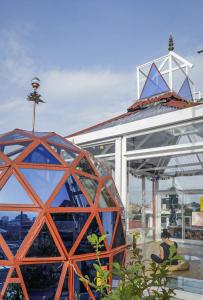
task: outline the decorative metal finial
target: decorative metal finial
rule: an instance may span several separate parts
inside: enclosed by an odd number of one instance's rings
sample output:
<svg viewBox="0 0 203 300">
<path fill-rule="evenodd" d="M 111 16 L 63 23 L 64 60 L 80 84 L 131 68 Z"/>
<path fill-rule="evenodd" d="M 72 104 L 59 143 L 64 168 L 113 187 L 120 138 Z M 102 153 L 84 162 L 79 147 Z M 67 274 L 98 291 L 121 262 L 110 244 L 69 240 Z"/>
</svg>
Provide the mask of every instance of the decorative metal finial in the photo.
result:
<svg viewBox="0 0 203 300">
<path fill-rule="evenodd" d="M 174 45 L 172 33 L 170 33 L 169 40 L 168 51 L 173 51 L 174 49 Z"/>
<path fill-rule="evenodd" d="M 38 77 L 34 77 L 31 81 L 31 84 L 33 88 L 33 92 L 30 93 L 27 98 L 28 101 L 33 101 L 33 114 L 32 127 L 32 131 L 34 135 L 35 125 L 35 116 L 36 108 L 36 104 L 39 104 L 40 102 L 42 103 L 46 103 L 41 99 L 41 95 L 37 93 L 37 90 L 40 86 L 40 79 Z"/>
</svg>

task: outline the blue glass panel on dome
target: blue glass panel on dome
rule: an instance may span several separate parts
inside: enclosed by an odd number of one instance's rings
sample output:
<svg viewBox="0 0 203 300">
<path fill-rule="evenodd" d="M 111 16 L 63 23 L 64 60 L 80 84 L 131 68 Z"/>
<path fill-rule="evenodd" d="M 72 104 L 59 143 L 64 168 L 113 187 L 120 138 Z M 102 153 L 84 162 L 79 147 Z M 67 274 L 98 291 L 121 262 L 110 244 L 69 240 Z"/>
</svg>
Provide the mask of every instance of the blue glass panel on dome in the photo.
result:
<svg viewBox="0 0 203 300">
<path fill-rule="evenodd" d="M 54 190 L 62 178 L 65 172 L 65 171 L 58 170 L 40 169 L 29 169 L 21 168 L 20 170 L 26 179 L 33 189 L 38 195 L 43 202 L 45 203 L 51 195 Z"/>
<path fill-rule="evenodd" d="M 33 201 L 30 198 L 27 193 L 21 185 L 15 176 L 16 175 L 12 175 L 7 181 L 0 191 L 0 204 L 24 204 L 30 204 L 34 205 Z"/>
<path fill-rule="evenodd" d="M 102 187 L 102 188 L 99 200 L 98 207 L 101 208 L 115 207 L 116 206 L 112 198 L 108 192 L 105 187 Z"/>
<path fill-rule="evenodd" d="M 25 283 L 29 298 L 29 300 L 41 300 L 48 299 L 52 300 L 55 299 L 55 296 L 58 285 L 60 279 L 63 263 L 52 263 L 50 264 L 37 264 L 25 265 L 21 265 L 21 270 L 23 278 Z"/>
<path fill-rule="evenodd" d="M 190 85 L 188 77 L 187 76 L 183 83 L 178 93 L 178 95 L 184 99 L 185 100 L 193 100 L 193 98 Z"/>
<path fill-rule="evenodd" d="M 51 207 L 87 207 L 90 205 L 89 204 L 79 187 L 78 185 L 72 176 L 69 176 L 67 180 L 60 190 L 59 192 L 54 199 L 51 204 Z"/>
<path fill-rule="evenodd" d="M 2 290 L 7 277 L 10 267 L 6 266 L 1 266 L 0 269 L 0 293 Z"/>
<path fill-rule="evenodd" d="M 43 164 L 60 164 L 60 162 L 47 150 L 44 146 L 40 144 L 22 161 L 28 163 Z"/>
<path fill-rule="evenodd" d="M 169 87 L 154 63 L 153 63 L 150 70 L 146 80 L 142 91 L 140 97 L 140 99 L 143 99 L 151 97 L 156 95 L 159 94 L 170 91 Z"/>
<path fill-rule="evenodd" d="M 94 248 L 89 242 L 87 238 L 90 235 L 94 233 L 95 234 L 99 237 L 101 236 L 101 235 L 97 221 L 95 217 L 94 218 L 90 224 L 82 239 L 79 244 L 75 252 L 76 255 L 80 254 L 95 253 L 95 249 Z M 103 247 L 99 250 L 102 251 L 106 250 L 106 249 L 103 242 Z"/>
<path fill-rule="evenodd" d="M 68 252 L 69 252 L 85 224 L 90 214 L 82 212 L 83 213 L 76 213 L 70 212 L 72 213 L 52 213 L 51 215 L 54 222 L 57 228 L 63 242 Z"/>
<path fill-rule="evenodd" d="M 99 214 L 101 219 L 105 235 L 106 233 L 107 235 L 107 239 L 109 246 L 111 243 L 113 234 L 116 221 L 117 215 L 117 213 L 115 212 L 100 212 Z"/>
<path fill-rule="evenodd" d="M 9 283 L 4 294 L 3 300 L 9 300 L 16 299 L 23 300 L 25 299 L 23 294 L 23 290 L 22 289 L 21 284 L 17 283 Z"/>
<path fill-rule="evenodd" d="M 25 131 L 29 133 L 34 135 L 34 136 L 40 137 L 44 137 L 50 134 L 50 132 L 36 132 L 35 130 L 34 134 L 33 133 L 32 131 L 27 131 L 27 130 Z"/>
<path fill-rule="evenodd" d="M 59 145 L 64 146 L 67 148 L 72 149 L 74 151 L 79 152 L 78 146 L 77 148 L 74 144 L 73 144 L 67 140 L 66 140 L 59 136 L 55 135 L 50 137 L 47 140 L 47 141 L 59 144 Z"/>
<path fill-rule="evenodd" d="M 5 163 L 0 157 L 0 166 L 3 166 Z"/>
<path fill-rule="evenodd" d="M 97 181 L 87 177 L 77 174 L 77 175 L 85 189 L 92 200 L 94 203 L 95 199 L 95 198 L 98 186 L 98 182 Z"/>
<path fill-rule="evenodd" d="M 119 216 L 119 220 L 118 224 L 114 238 L 113 247 L 114 248 L 124 245 L 125 245 L 125 239 L 122 223 L 121 219 Z"/>
<path fill-rule="evenodd" d="M 15 140 L 19 140 L 30 139 L 30 136 L 27 135 L 19 132 L 14 132 L 10 133 L 1 137 L 0 138 L 0 142 L 3 142 Z"/>
<path fill-rule="evenodd" d="M 10 249 L 13 254 L 14 255 L 15 255 L 25 237 L 28 233 L 34 222 L 38 214 L 38 213 L 34 212 L 22 211 L 1 211 L 0 214 L 0 232 Z"/>
<path fill-rule="evenodd" d="M 27 252 L 26 257 L 30 257 L 34 258 L 34 257 L 38 258 L 43 257 L 59 257 L 61 256 L 58 250 L 46 224 L 44 224 L 37 236 L 33 242 L 31 246 Z"/>
<path fill-rule="evenodd" d="M 0 151 L 7 155 L 11 160 L 17 159 L 15 158 L 18 157 L 27 147 L 30 143 L 31 142 L 27 142 L 25 143 L 10 145 L 0 145 Z"/>
</svg>

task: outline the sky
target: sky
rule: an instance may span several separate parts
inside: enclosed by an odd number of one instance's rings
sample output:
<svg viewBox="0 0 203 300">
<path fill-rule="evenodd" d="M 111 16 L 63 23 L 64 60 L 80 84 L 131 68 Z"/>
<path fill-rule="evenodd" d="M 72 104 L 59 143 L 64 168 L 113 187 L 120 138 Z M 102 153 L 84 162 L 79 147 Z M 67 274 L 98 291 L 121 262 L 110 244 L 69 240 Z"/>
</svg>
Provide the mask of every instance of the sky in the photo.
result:
<svg viewBox="0 0 203 300">
<path fill-rule="evenodd" d="M 16 1 L 8 0 L 0 0 L 0 134 L 15 128 L 31 130 L 32 126 L 32 103 L 26 101 L 26 97 L 31 91 L 31 79 L 36 76 L 41 80 L 40 94 L 46 103 L 38 105 L 36 116 L 36 131 L 54 131 L 65 136 L 125 112 L 127 108 L 136 100 L 136 66 L 161 56 L 167 54 L 169 33 L 172 32 L 177 53 L 193 62 L 195 66 L 192 75 L 198 89 L 203 92 L 203 78 L 202 74 L 203 62 L 203 54 L 197 54 L 197 50 L 203 49 L 203 0 L 172 0 L 168 1 L 158 0 L 55 0 L 20 0 Z"/>
</svg>

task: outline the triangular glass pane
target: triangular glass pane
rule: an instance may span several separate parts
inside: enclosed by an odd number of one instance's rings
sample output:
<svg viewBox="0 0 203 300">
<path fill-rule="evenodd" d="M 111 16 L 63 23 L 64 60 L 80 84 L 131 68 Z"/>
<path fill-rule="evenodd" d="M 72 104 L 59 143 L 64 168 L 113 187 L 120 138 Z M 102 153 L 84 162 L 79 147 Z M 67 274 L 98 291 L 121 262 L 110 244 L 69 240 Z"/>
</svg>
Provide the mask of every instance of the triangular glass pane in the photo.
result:
<svg viewBox="0 0 203 300">
<path fill-rule="evenodd" d="M 5 300 L 10 300 L 14 299 L 23 300 L 25 299 L 23 293 L 22 289 L 21 284 L 17 283 L 9 283 L 9 285 L 8 285 L 3 298 Z"/>
<path fill-rule="evenodd" d="M 11 278 L 18 278 L 18 275 L 15 268 L 12 274 Z"/>
<path fill-rule="evenodd" d="M 38 213 L 34 212 L 22 211 L 1 211 L 0 214 L 0 232 L 10 249 L 14 256 L 21 245 L 24 239 L 28 233 L 34 222 L 38 214 Z"/>
<path fill-rule="evenodd" d="M 90 153 L 88 153 L 89 157 L 97 170 L 100 176 L 105 177 L 103 176 L 107 176 L 109 175 L 106 169 L 101 162 L 97 159 Z"/>
<path fill-rule="evenodd" d="M 122 224 L 121 219 L 119 216 L 119 220 L 115 235 L 114 237 L 113 248 L 119 247 L 120 246 L 125 245 L 125 238 Z"/>
<path fill-rule="evenodd" d="M 8 260 L 7 256 L 6 255 L 1 246 L 0 247 L 0 260 Z M 1 235 L 2 228 L 0 228 L 0 233 Z M 1 224 L 1 220 L 0 222 Z"/>
<path fill-rule="evenodd" d="M 151 97 L 162 93 L 167 92 L 170 90 L 166 82 L 159 71 L 154 63 L 153 63 L 150 70 L 145 83 L 142 91 L 140 97 L 140 99 L 143 99 Z"/>
<path fill-rule="evenodd" d="M 53 262 L 49 264 L 37 264 L 25 265 L 21 266 L 21 270 L 28 294 L 30 300 L 38 300 L 51 299 L 55 299 L 55 296 L 59 281 L 63 264 L 61 263 L 53 263 Z"/>
<path fill-rule="evenodd" d="M 50 142 L 57 143 L 58 145 L 65 146 L 67 148 L 77 152 L 79 152 L 79 148 L 77 147 L 73 144 L 67 140 L 66 140 L 59 136 L 55 135 L 50 137 L 46 140 Z"/>
<path fill-rule="evenodd" d="M 124 256 L 124 252 L 119 252 L 121 253 L 117 253 L 117 254 L 113 256 L 113 262 L 116 263 L 120 263 L 118 264 L 123 265 Z"/>
<path fill-rule="evenodd" d="M 61 256 L 53 239 L 46 224 L 44 224 L 37 236 L 33 242 L 31 246 L 26 255 L 26 257 L 57 257 Z"/>
<path fill-rule="evenodd" d="M 88 173 L 92 175 L 96 176 L 95 172 L 88 161 L 84 156 L 80 161 L 76 167 L 76 169 L 81 171 L 84 172 Z"/>
<path fill-rule="evenodd" d="M 69 298 L 69 289 L 68 285 L 69 275 L 68 270 L 67 270 L 63 285 L 63 286 L 59 300 L 68 300 Z"/>
<path fill-rule="evenodd" d="M 102 187 L 101 193 L 100 195 L 98 207 L 101 208 L 115 207 L 116 206 L 112 198 L 108 192 L 105 187 Z"/>
<path fill-rule="evenodd" d="M 84 226 L 89 216 L 89 213 L 83 213 L 85 212 L 80 213 L 76 213 L 70 212 L 72 213 L 55 213 L 51 214 L 53 220 L 57 228 L 63 242 L 68 252 L 69 252 L 72 247 L 74 244 L 77 238 Z"/>
<path fill-rule="evenodd" d="M 78 185 L 72 176 L 69 176 L 67 180 L 62 187 L 59 192 L 56 196 L 51 204 L 51 207 L 88 207 L 90 206 L 85 197 L 80 189 Z"/>
<path fill-rule="evenodd" d="M 30 139 L 30 136 L 27 135 L 23 133 L 17 132 L 13 132 L 11 133 L 10 133 L 4 136 L 0 137 L 0 141 L 3 142 L 15 140 L 19 140 Z"/>
<path fill-rule="evenodd" d="M 14 174 L 7 180 L 7 181 L 5 185 L 3 187 L 0 192 L 0 204 L 24 204 L 34 204 L 30 198 L 27 193 L 21 185 L 17 179 Z"/>
<path fill-rule="evenodd" d="M 97 181 L 81 175 L 77 174 L 77 175 L 88 194 L 94 203 L 95 199 L 95 198 L 98 186 L 98 182 Z"/>
<path fill-rule="evenodd" d="M 40 137 L 44 137 L 50 134 L 50 132 L 36 132 L 35 130 L 34 135 L 35 136 Z M 26 131 L 27 133 L 32 134 L 33 134 L 33 131 Z"/>
<path fill-rule="evenodd" d="M 101 285 L 101 281 L 102 279 L 98 271 L 95 269 L 94 264 L 97 264 L 98 266 L 98 262 L 95 260 L 88 260 L 84 261 L 77 262 L 77 264 L 83 276 L 87 275 L 90 279 L 91 282 L 95 282 L 98 287 Z M 79 284 L 78 280 L 75 276 L 74 278 L 75 280 L 74 282 L 75 290 L 80 297 L 78 298 L 81 299 L 90 299 L 90 298 L 85 287 L 81 281 L 82 284 Z M 100 258 L 100 263 L 103 270 L 108 270 L 109 266 L 109 260 L 106 258 Z M 100 299 L 102 298 L 100 293 L 97 291 L 92 287 L 90 287 L 91 290 L 94 295 L 95 299 L 99 300 Z M 87 297 L 83 297 L 86 296 L 87 294 Z"/>
<path fill-rule="evenodd" d="M 51 195 L 54 190 L 62 178 L 65 172 L 65 171 L 60 170 L 40 169 L 29 169 L 21 168 L 20 170 L 28 182 L 36 193 L 37 193 L 41 200 L 45 203 Z"/>
<path fill-rule="evenodd" d="M 102 224 L 103 225 L 104 233 L 107 234 L 107 239 L 109 247 L 110 246 L 112 239 L 113 234 L 116 221 L 117 215 L 117 213 L 115 212 L 101 212 L 99 213 Z"/>
<path fill-rule="evenodd" d="M 1 273 L 0 280 L 0 294 L 2 290 L 8 274 L 10 267 L 8 266 L 1 266 L 1 271 L 0 275 Z"/>
<path fill-rule="evenodd" d="M 51 147 L 66 163 L 70 165 L 77 157 L 79 154 L 79 152 L 76 152 L 63 147 L 60 147 L 56 145 L 51 145 Z"/>
<path fill-rule="evenodd" d="M 30 143 L 28 142 L 26 143 L 10 145 L 1 145 L 0 148 L 1 152 L 2 152 L 7 155 L 8 158 L 9 156 L 9 159 L 13 160 L 17 158 L 27 147 Z"/>
<path fill-rule="evenodd" d="M 95 234 L 99 237 L 101 236 L 101 235 L 97 221 L 95 217 L 94 218 L 88 228 L 78 246 L 75 252 L 75 254 L 78 254 L 95 253 L 95 249 L 94 248 L 90 243 L 87 238 L 90 235 L 94 233 Z M 103 242 L 103 247 L 99 250 L 101 251 L 105 250 L 105 247 Z"/>
<path fill-rule="evenodd" d="M 40 144 L 22 161 L 28 163 L 43 164 L 60 164 L 60 162 L 47 150 L 44 146 Z"/>
<path fill-rule="evenodd" d="M 193 98 L 190 85 L 188 77 L 186 77 L 178 93 L 178 95 L 184 99 L 185 100 L 193 100 Z"/>
<path fill-rule="evenodd" d="M 113 197 L 115 197 L 117 204 L 121 207 L 123 207 L 123 204 L 119 194 L 115 185 L 115 184 L 112 179 L 109 179 L 106 183 L 107 188 L 109 189 Z"/>
</svg>

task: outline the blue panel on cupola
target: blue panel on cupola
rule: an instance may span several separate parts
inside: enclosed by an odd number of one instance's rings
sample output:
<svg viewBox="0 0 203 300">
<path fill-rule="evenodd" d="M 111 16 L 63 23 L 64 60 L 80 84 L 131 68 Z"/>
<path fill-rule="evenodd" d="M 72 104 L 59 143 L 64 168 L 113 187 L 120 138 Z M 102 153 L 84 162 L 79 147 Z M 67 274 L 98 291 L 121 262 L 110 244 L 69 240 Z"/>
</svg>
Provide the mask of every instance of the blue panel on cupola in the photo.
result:
<svg viewBox="0 0 203 300">
<path fill-rule="evenodd" d="M 153 63 L 150 70 L 146 80 L 142 91 L 140 97 L 140 99 L 144 99 L 147 98 L 160 94 L 170 91 L 170 90 L 166 82 L 159 71 L 155 64 Z"/>
<path fill-rule="evenodd" d="M 47 150 L 44 146 L 40 144 L 22 161 L 28 163 L 41 164 L 60 164 L 60 162 Z"/>
<path fill-rule="evenodd" d="M 184 99 L 185 100 L 193 100 L 193 98 L 190 86 L 188 77 L 187 76 L 183 83 L 178 93 L 178 95 Z"/>
</svg>

